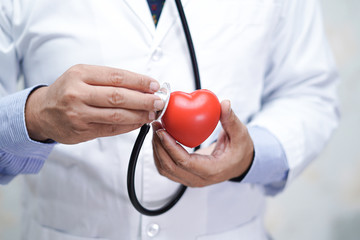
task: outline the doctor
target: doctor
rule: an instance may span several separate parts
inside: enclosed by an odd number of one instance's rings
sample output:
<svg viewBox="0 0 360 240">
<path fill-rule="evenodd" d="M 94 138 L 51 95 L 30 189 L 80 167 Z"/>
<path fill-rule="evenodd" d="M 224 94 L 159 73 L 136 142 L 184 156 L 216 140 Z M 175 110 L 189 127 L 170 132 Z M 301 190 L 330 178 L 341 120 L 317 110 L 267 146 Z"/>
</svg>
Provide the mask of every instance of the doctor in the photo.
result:
<svg viewBox="0 0 360 240">
<path fill-rule="evenodd" d="M 183 0 L 198 59 L 203 88 L 211 89 L 222 101 L 221 123 L 196 154 L 190 154 L 177 144 L 158 124 L 154 124 L 153 140 L 146 139 L 139 160 L 136 188 L 142 203 L 151 208 L 159 206 L 168 201 L 181 182 L 190 187 L 176 206 L 165 214 L 154 217 L 141 216 L 132 206 L 127 196 L 126 179 L 128 159 L 140 125 L 154 120 L 154 112 L 165 107 L 153 93 L 159 89 L 159 82 L 169 81 L 173 90 L 192 92 L 194 88 L 191 64 L 185 39 L 174 1 L 167 0 L 163 6 L 141 0 L 97 1 L 2 0 L 0 6 L 0 181 L 5 184 L 18 174 L 39 173 L 25 176 L 24 219 L 22 238 L 31 240 L 150 239 L 198 239 L 202 240 L 225 239 L 269 239 L 262 223 L 266 195 L 275 195 L 281 191 L 319 154 L 337 125 L 338 117 L 336 98 L 337 72 L 324 34 L 318 2 L 314 0 Z M 17 82 L 20 75 L 24 76 L 25 89 L 17 92 Z"/>
</svg>

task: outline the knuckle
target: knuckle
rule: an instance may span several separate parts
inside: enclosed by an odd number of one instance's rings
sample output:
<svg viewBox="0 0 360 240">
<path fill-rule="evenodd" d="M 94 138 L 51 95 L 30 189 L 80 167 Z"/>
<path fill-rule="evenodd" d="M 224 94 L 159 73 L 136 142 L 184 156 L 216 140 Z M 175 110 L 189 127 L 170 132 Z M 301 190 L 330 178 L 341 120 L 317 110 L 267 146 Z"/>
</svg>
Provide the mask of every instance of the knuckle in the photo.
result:
<svg viewBox="0 0 360 240">
<path fill-rule="evenodd" d="M 77 64 L 73 66 L 72 65 L 71 69 L 74 69 L 77 70 L 75 69 L 82 70 L 86 67 L 85 66 L 84 64 Z"/>
<path fill-rule="evenodd" d="M 171 174 L 175 172 L 175 165 L 170 163 L 164 163 L 163 166 L 164 171 L 166 171 L 166 172 Z"/>
<path fill-rule="evenodd" d="M 75 65 L 69 68 L 68 72 L 70 75 L 70 76 L 82 79 L 84 75 L 83 73 L 85 68 L 85 65 L 81 64 L 76 64 L 78 65 Z"/>
<path fill-rule="evenodd" d="M 202 179 L 203 179 L 207 181 L 215 181 L 217 178 L 218 174 L 214 172 L 203 172 L 202 175 Z"/>
<path fill-rule="evenodd" d="M 111 125 L 110 132 L 112 134 L 118 133 L 117 132 L 119 128 L 117 125 Z"/>
<path fill-rule="evenodd" d="M 74 103 L 74 102 L 78 97 L 78 93 L 72 89 L 68 88 L 67 88 L 63 94 L 63 100 L 66 105 L 70 105 L 70 104 Z"/>
<path fill-rule="evenodd" d="M 79 116 L 78 112 L 77 112 L 73 110 L 69 110 L 65 112 L 65 114 L 70 124 L 71 123 L 74 127 L 75 125 L 75 127 L 79 125 Z"/>
<path fill-rule="evenodd" d="M 110 81 L 112 85 L 117 86 L 122 86 L 124 84 L 125 78 L 125 71 L 123 70 L 117 70 L 115 71 L 110 73 Z"/>
<path fill-rule="evenodd" d="M 116 135 L 118 132 L 120 128 L 119 125 L 112 124 L 108 126 L 107 129 L 107 135 Z"/>
<path fill-rule="evenodd" d="M 111 122 L 118 123 L 119 123 L 123 122 L 124 119 L 122 114 L 117 111 L 114 111 L 110 116 L 110 118 Z"/>
<path fill-rule="evenodd" d="M 140 111 L 142 112 L 136 113 L 136 114 L 132 120 L 132 123 L 133 121 L 134 125 L 138 125 L 142 126 L 143 124 L 148 123 L 152 121 L 149 117 L 149 112 L 144 111 Z"/>
<path fill-rule="evenodd" d="M 186 158 L 182 158 L 177 161 L 179 164 L 180 165 L 185 168 L 188 169 L 192 168 L 192 163 L 189 157 L 184 157 Z"/>
<path fill-rule="evenodd" d="M 110 98 L 109 100 L 110 104 L 116 106 L 121 105 L 123 104 L 125 100 L 125 96 L 124 95 L 119 89 L 115 89 L 112 93 Z"/>
<path fill-rule="evenodd" d="M 164 168 L 163 170 L 160 166 L 158 169 L 158 171 L 160 175 L 165 177 L 166 176 L 166 172 L 164 170 Z"/>
<path fill-rule="evenodd" d="M 222 177 L 226 175 L 226 171 L 223 169 L 218 169 L 220 170 L 213 171 L 206 174 L 205 181 L 213 183 L 215 183 L 219 182 L 222 178 Z"/>
<path fill-rule="evenodd" d="M 76 138 L 82 139 L 80 138 L 84 137 L 85 133 L 88 131 L 89 127 L 85 124 L 77 119 L 73 121 L 72 122 L 72 126 L 71 124 L 73 134 L 76 136 L 78 137 Z"/>
<path fill-rule="evenodd" d="M 204 178 L 211 182 L 216 182 L 218 177 L 218 175 L 216 174 L 206 174 L 208 175 Z"/>
<path fill-rule="evenodd" d="M 72 131 L 74 136 L 78 139 L 82 139 L 83 136 L 85 131 L 83 129 L 78 126 L 73 126 L 73 127 Z"/>
<path fill-rule="evenodd" d="M 138 77 L 139 75 L 139 85 L 144 88 L 146 88 L 150 85 L 149 84 L 147 80 L 144 75 L 139 74 Z"/>
</svg>

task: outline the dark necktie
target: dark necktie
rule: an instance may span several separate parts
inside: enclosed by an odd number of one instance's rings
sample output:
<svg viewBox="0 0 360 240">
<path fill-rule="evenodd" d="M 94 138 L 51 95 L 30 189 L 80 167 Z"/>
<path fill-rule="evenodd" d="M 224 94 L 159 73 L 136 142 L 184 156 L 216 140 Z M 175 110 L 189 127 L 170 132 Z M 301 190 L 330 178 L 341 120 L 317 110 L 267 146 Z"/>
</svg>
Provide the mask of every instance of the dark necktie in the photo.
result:
<svg viewBox="0 0 360 240">
<path fill-rule="evenodd" d="M 153 19 L 155 26 L 157 26 L 158 21 L 160 17 L 160 15 L 162 11 L 165 0 L 147 0 L 149 6 Z"/>
</svg>

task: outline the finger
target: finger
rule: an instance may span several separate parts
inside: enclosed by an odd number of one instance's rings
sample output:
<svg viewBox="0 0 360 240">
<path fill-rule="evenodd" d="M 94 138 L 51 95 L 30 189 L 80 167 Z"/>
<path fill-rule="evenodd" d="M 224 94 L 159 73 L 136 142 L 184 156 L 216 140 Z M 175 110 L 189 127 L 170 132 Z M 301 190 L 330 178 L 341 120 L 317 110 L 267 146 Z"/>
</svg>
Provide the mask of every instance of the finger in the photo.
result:
<svg viewBox="0 0 360 240">
<path fill-rule="evenodd" d="M 131 90 L 126 88 L 113 87 L 105 86 L 91 86 L 86 89 L 87 94 L 84 101 L 87 105 L 99 107 L 109 107 L 113 108 L 117 107 L 121 108 L 137 110 L 154 111 L 158 111 L 164 108 L 164 102 L 157 96 L 153 94 L 145 94 L 138 91 Z"/>
<path fill-rule="evenodd" d="M 178 144 L 176 142 L 165 130 L 158 130 L 157 133 L 158 136 L 164 149 L 167 153 L 172 159 L 175 164 L 186 171 L 191 173 L 204 179 L 209 179 L 209 176 L 213 176 L 216 172 L 217 166 L 217 162 L 213 162 L 213 156 L 209 155 L 190 154 L 183 148 Z"/>
<path fill-rule="evenodd" d="M 229 137 L 231 142 L 236 142 L 240 141 L 244 130 L 246 130 L 246 128 L 241 122 L 235 114 L 233 110 L 231 108 L 231 104 L 229 100 L 225 100 L 221 102 L 221 114 L 220 121 L 225 132 Z"/>
<path fill-rule="evenodd" d="M 160 174 L 168 178 L 173 181 L 180 183 L 186 186 L 193 187 L 202 187 L 208 185 L 203 179 L 181 168 L 175 164 L 171 157 L 162 146 L 161 142 L 156 133 L 154 132 L 153 138 L 154 160 L 158 170 Z"/>
<path fill-rule="evenodd" d="M 153 134 L 153 138 L 156 137 L 158 136 L 154 134 L 157 132 L 156 131 L 160 129 L 163 129 L 162 123 L 158 121 L 154 121 L 152 124 Z"/>
<path fill-rule="evenodd" d="M 90 125 L 92 130 L 93 129 L 95 130 L 90 132 L 95 132 L 97 136 L 95 137 L 104 137 L 115 136 L 121 134 L 130 132 L 141 127 L 143 125 L 141 124 L 131 124 L 127 125 L 113 124 L 107 124 L 91 123 Z"/>
<path fill-rule="evenodd" d="M 184 181 L 165 171 L 160 161 L 160 159 L 164 157 L 165 156 L 161 156 L 158 151 L 159 147 L 154 141 L 152 142 L 153 148 L 154 162 L 160 175 L 161 175 L 168 178 L 169 179 L 175 182 L 177 182 L 181 184 L 186 185 L 185 181 Z"/>
<path fill-rule="evenodd" d="M 162 155 L 167 153 L 163 152 L 164 153 L 158 153 L 159 150 L 155 150 L 155 155 L 161 155 L 161 157 L 159 156 L 154 156 L 155 164 L 160 174 L 165 177 L 173 181 L 189 187 L 203 187 L 211 184 L 198 176 L 195 175 L 180 168 L 173 163 L 172 163 L 176 169 L 176 171 L 172 172 L 173 171 L 169 171 L 169 167 L 166 164 L 171 162 L 160 161 L 160 159 L 167 159 Z M 168 159 L 170 159 L 170 156 L 168 156 Z"/>
<path fill-rule="evenodd" d="M 190 168 L 191 161 L 190 160 L 191 157 L 189 153 L 182 147 L 176 141 L 176 140 L 171 137 L 164 129 L 156 130 L 156 134 L 160 141 L 161 146 L 165 149 L 168 154 L 175 160 L 176 164 L 178 164 L 184 167 Z"/>
<path fill-rule="evenodd" d="M 76 65 L 69 69 L 70 73 L 74 74 L 80 77 L 87 83 L 91 85 L 103 86 L 107 86 L 122 87 L 148 93 L 153 93 L 159 90 L 160 86 L 158 82 L 152 78 L 147 76 L 132 72 L 120 69 L 101 66 L 87 65 Z"/>
<path fill-rule="evenodd" d="M 154 154 L 155 157 L 154 160 L 160 174 L 169 177 L 170 175 L 173 176 L 173 174 L 178 166 L 173 162 L 171 158 L 163 148 L 160 140 L 156 132 L 157 131 L 159 131 L 158 127 L 160 126 L 157 124 L 153 124 L 154 128 L 153 135 L 153 140 L 152 142 Z"/>
<path fill-rule="evenodd" d="M 222 142 L 224 144 L 228 144 L 222 147 L 234 149 L 233 156 L 230 160 L 229 164 L 233 163 L 235 166 L 240 167 L 240 171 L 237 173 L 243 173 L 250 165 L 254 157 L 254 145 L 245 125 L 240 121 L 232 110 L 231 111 L 230 101 L 223 101 L 221 104 L 222 108 L 221 117 L 220 119 L 223 129 L 227 136 Z"/>
<path fill-rule="evenodd" d="M 142 124 L 149 123 L 154 120 L 156 115 L 155 112 L 150 112 L 137 110 L 133 110 L 114 108 L 103 108 L 87 107 L 83 114 L 81 117 L 83 121 L 90 123 L 110 124 L 123 125 L 127 125 Z"/>
</svg>

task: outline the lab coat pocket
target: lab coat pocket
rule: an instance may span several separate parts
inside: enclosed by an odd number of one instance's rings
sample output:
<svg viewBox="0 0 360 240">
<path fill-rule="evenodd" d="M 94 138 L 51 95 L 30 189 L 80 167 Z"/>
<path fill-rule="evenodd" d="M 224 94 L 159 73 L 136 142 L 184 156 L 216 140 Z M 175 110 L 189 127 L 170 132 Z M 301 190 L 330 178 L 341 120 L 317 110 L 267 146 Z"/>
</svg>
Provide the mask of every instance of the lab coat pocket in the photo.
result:
<svg viewBox="0 0 360 240">
<path fill-rule="evenodd" d="M 269 238 L 265 232 L 264 232 L 262 224 L 262 218 L 255 218 L 248 222 L 230 230 L 223 232 L 214 234 L 204 235 L 197 238 L 197 240 L 214 240 L 225 239 L 223 240 L 232 239 L 236 239 L 257 240 L 268 240 Z"/>
<path fill-rule="evenodd" d="M 106 238 L 94 237 L 83 237 L 72 235 L 68 233 L 43 225 L 39 224 L 36 220 L 31 220 L 29 226 L 29 231 L 25 231 L 27 236 L 23 236 L 22 240 L 76 240 L 107 240 Z"/>
</svg>

